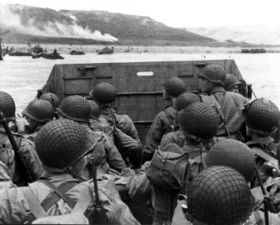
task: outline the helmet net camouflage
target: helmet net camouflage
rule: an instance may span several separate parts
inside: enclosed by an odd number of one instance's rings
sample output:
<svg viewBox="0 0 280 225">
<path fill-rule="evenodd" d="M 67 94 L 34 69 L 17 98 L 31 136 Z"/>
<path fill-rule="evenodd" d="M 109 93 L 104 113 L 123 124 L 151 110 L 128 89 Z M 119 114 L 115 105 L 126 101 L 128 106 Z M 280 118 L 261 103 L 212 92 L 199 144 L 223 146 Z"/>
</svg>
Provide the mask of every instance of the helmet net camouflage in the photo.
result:
<svg viewBox="0 0 280 225">
<path fill-rule="evenodd" d="M 213 145 L 209 152 L 207 154 L 205 160 L 207 167 L 214 166 L 227 166 L 235 169 L 243 175 L 249 183 L 255 174 L 255 160 L 254 156 L 249 147 L 245 144 L 239 141 L 231 139 L 223 139 Z"/>
<path fill-rule="evenodd" d="M 88 119 L 89 121 L 91 111 L 89 102 L 84 97 L 77 95 L 72 95 L 74 96 L 69 96 L 64 99 L 61 104 L 57 110 L 64 116 L 69 119 L 74 120 L 80 122 L 88 122 Z"/>
<path fill-rule="evenodd" d="M 227 91 L 230 91 L 233 87 L 234 86 L 240 84 L 240 83 L 236 77 L 232 74 L 226 74 L 226 78 L 224 82 L 224 86 Z"/>
<path fill-rule="evenodd" d="M 246 221 L 253 210 L 254 204 L 249 187 L 244 177 L 235 170 L 231 168 L 223 166 L 215 166 L 203 171 L 195 177 L 187 191 L 187 198 L 188 212 L 193 217 L 202 222 L 213 225 L 231 225 Z"/>
<path fill-rule="evenodd" d="M 92 100 L 88 100 L 88 101 L 90 105 L 91 112 L 91 116 L 98 118 L 99 117 L 101 112 L 100 113 L 100 109 L 96 102 Z"/>
<path fill-rule="evenodd" d="M 11 119 L 15 117 L 15 103 L 11 95 L 5 92 L 1 91 L 0 92 L 0 111 L 3 112 L 3 113 L 7 119 Z"/>
<path fill-rule="evenodd" d="M 219 65 L 214 64 L 210 64 L 206 66 L 198 76 L 200 78 L 205 79 L 215 84 L 224 85 L 224 82 L 226 78 L 226 73 L 223 67 Z"/>
<path fill-rule="evenodd" d="M 47 92 L 49 93 L 45 93 L 40 96 L 39 99 L 43 99 L 48 101 L 52 104 L 54 108 L 57 108 L 59 105 L 59 100 L 58 96 L 53 93 Z"/>
<path fill-rule="evenodd" d="M 50 122 L 44 125 L 39 131 L 36 137 L 35 142 L 36 150 L 41 161 L 42 161 L 43 165 L 50 169 L 54 169 L 65 170 L 70 167 L 74 164 L 80 159 L 89 151 L 92 149 L 93 144 L 90 140 L 87 133 L 86 129 L 80 125 L 76 122 L 70 120 L 59 119 Z"/>
<path fill-rule="evenodd" d="M 268 100 L 264 99 L 257 99 L 249 103 L 245 109 L 245 120 L 248 127 L 258 130 L 265 131 L 269 132 L 276 128 L 279 122 L 280 117 L 280 113 L 278 108 L 275 104 Z"/>
<path fill-rule="evenodd" d="M 165 90 L 167 94 L 173 97 L 177 97 L 178 96 L 187 90 L 186 85 L 183 80 L 177 77 L 173 77 L 171 78 L 163 84 Z"/>
<path fill-rule="evenodd" d="M 197 102 L 201 102 L 200 97 L 197 95 L 193 93 L 189 92 L 185 92 L 181 94 L 176 98 L 175 103 L 175 107 L 177 111 L 179 111 L 187 107 L 191 104 Z"/>
<path fill-rule="evenodd" d="M 181 127 L 184 131 L 190 134 L 197 136 L 201 138 L 212 138 L 216 133 L 220 123 L 220 118 L 218 112 L 209 104 L 207 103 L 197 102 L 190 105 L 186 108 L 178 113 L 178 120 Z"/>
<path fill-rule="evenodd" d="M 108 83 L 103 82 L 98 84 L 93 88 L 92 95 L 94 99 L 95 100 L 99 103 L 102 104 L 106 104 L 114 102 L 116 98 L 116 91 L 114 87 L 109 83 Z"/>
<path fill-rule="evenodd" d="M 27 116 L 38 122 L 46 122 L 50 120 L 54 117 L 54 109 L 50 102 L 41 99 L 37 99 L 29 103 L 22 113 Z"/>
</svg>

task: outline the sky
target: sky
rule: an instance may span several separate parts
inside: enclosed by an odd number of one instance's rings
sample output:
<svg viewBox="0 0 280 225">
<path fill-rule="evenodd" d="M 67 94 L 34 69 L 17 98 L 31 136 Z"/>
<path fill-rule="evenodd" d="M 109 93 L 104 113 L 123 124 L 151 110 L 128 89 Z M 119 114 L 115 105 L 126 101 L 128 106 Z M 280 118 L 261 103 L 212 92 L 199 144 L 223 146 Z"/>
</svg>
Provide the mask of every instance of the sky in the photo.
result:
<svg viewBox="0 0 280 225">
<path fill-rule="evenodd" d="M 98 10 L 143 16 L 147 16 L 157 21 L 173 27 L 208 27 L 229 26 L 252 25 L 280 25 L 280 0 L 204 0 L 98 0 L 67 0 L 69 1 L 61 0 L 0 0 L 0 4 L 16 3 L 20 4 L 47 8 L 51 8 L 57 10 L 61 9 L 82 10 Z"/>
</svg>

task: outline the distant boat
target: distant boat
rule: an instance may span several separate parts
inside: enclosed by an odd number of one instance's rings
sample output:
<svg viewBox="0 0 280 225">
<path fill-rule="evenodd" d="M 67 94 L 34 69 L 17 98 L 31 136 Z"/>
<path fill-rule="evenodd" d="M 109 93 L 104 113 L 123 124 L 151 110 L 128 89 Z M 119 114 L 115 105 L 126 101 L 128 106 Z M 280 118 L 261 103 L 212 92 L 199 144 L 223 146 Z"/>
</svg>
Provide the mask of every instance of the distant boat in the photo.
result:
<svg viewBox="0 0 280 225">
<path fill-rule="evenodd" d="M 114 47 L 108 48 L 110 47 L 105 46 L 107 47 L 105 47 L 101 50 L 97 50 L 97 54 L 101 55 L 104 54 L 113 54 L 114 50 Z"/>
<path fill-rule="evenodd" d="M 27 52 L 15 51 L 16 52 L 11 52 L 7 54 L 10 56 L 32 56 L 31 52 Z"/>
<path fill-rule="evenodd" d="M 85 52 L 83 51 L 71 50 L 70 53 L 70 55 L 85 55 Z"/>
<path fill-rule="evenodd" d="M 267 53 L 266 49 L 262 48 L 253 48 L 249 49 L 241 49 L 241 53 Z"/>
<path fill-rule="evenodd" d="M 41 58 L 50 59 L 54 59 L 52 60 L 59 59 L 63 59 L 65 58 L 58 53 L 57 54 L 49 53 L 39 53 L 37 54 L 32 54 L 32 57 L 33 59 L 43 57 Z"/>
</svg>

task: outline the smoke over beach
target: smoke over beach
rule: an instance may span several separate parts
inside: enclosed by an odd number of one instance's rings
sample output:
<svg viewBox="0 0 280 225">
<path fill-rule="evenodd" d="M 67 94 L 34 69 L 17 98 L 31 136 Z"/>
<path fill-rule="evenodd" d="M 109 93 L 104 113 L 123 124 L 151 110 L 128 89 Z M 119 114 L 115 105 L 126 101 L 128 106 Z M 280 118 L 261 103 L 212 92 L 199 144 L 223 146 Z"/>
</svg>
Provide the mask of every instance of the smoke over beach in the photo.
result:
<svg viewBox="0 0 280 225">
<path fill-rule="evenodd" d="M 27 11 L 28 7 L 20 5 L 0 5 L 0 28 L 4 28 L 7 27 L 24 34 L 35 35 L 49 37 L 81 38 L 92 39 L 98 41 L 114 42 L 119 40 L 117 38 L 109 34 L 105 33 L 103 34 L 101 31 L 97 30 L 92 31 L 88 26 L 83 27 L 77 23 L 77 19 L 74 15 L 64 14 L 51 9 L 47 9 L 50 12 L 48 20 L 44 20 L 39 18 L 46 18 L 45 13 L 46 12 L 42 11 L 42 16 L 37 14 L 34 18 L 30 17 L 32 11 L 29 12 Z"/>
</svg>

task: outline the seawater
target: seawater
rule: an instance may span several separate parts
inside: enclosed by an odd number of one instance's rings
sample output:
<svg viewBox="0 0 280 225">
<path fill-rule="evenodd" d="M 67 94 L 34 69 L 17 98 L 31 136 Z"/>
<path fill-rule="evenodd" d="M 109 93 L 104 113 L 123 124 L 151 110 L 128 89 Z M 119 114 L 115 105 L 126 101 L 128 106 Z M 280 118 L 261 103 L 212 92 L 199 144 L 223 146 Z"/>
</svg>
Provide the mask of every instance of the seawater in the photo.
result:
<svg viewBox="0 0 280 225">
<path fill-rule="evenodd" d="M 33 59 L 30 57 L 25 57 L 5 56 L 4 61 L 0 61 L 0 90 L 10 93 L 13 97 L 16 103 L 17 109 L 17 113 L 20 113 L 31 100 L 34 99 L 37 93 L 37 89 L 40 89 L 45 84 L 54 64 L 88 63 L 109 62 L 128 62 L 151 61 L 168 61 L 187 60 L 220 59 L 234 59 L 242 75 L 247 82 L 253 84 L 253 89 L 257 97 L 263 97 L 271 100 L 277 104 L 280 108 L 280 54 L 278 53 L 255 54 L 227 53 L 211 53 L 207 54 L 203 53 L 147 53 L 115 53 L 111 55 L 98 55 L 95 53 L 89 53 L 85 55 L 77 55 L 61 54 L 66 58 L 62 60 L 49 60 L 41 58 Z"/>
</svg>

